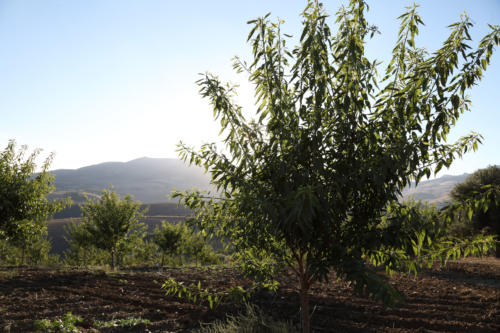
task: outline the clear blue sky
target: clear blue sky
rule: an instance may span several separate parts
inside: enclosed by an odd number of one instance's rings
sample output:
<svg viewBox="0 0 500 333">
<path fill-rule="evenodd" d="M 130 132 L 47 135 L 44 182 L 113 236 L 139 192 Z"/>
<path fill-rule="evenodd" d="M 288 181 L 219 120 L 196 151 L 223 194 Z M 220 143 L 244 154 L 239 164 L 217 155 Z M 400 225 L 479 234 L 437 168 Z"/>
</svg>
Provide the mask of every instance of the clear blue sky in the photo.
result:
<svg viewBox="0 0 500 333">
<path fill-rule="evenodd" d="M 197 147 L 203 142 L 217 140 L 218 127 L 206 102 L 199 97 L 195 83 L 199 72 L 211 71 L 226 80 L 241 84 L 239 101 L 251 114 L 253 90 L 244 77 L 233 74 L 230 59 L 237 54 L 249 60 L 249 49 L 245 43 L 248 30 L 247 21 L 272 11 L 272 17 L 286 20 L 284 31 L 298 36 L 300 30 L 300 13 L 307 2 L 278 0 L 256 1 L 195 1 L 57 0 L 33 1 L 0 0 L 0 149 L 4 148 L 9 139 L 57 154 L 51 168 L 74 168 L 107 161 L 125 161 L 144 156 L 157 157 L 176 157 L 175 146 L 180 140 Z M 500 163 L 500 54 L 498 49 L 482 82 L 471 93 L 473 111 L 463 115 L 450 137 L 450 141 L 471 131 L 481 132 L 486 139 L 477 153 L 467 155 L 441 174 L 457 174 Z M 459 19 L 461 13 L 467 12 L 475 24 L 472 33 L 474 46 L 488 31 L 488 24 L 500 24 L 500 0 L 459 1 L 455 0 L 421 0 L 419 12 L 426 24 L 417 42 L 432 52 L 445 40 L 449 30 L 445 27 Z M 412 1 L 371 0 L 368 20 L 383 32 L 368 44 L 368 53 L 373 58 L 387 60 L 394 44 L 399 24 L 396 19 Z M 335 13 L 342 1 L 323 1 L 330 14 Z"/>
</svg>

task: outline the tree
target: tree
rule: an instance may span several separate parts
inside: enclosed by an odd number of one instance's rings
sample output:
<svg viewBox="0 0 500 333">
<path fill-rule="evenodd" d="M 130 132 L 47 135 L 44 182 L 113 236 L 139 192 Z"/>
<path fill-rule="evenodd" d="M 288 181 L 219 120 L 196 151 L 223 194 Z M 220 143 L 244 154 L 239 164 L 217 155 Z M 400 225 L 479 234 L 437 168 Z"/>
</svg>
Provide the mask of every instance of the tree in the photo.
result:
<svg viewBox="0 0 500 333">
<path fill-rule="evenodd" d="M 415 261 L 400 251 L 397 236 L 398 222 L 382 225 L 382 219 L 389 204 L 397 202 L 403 188 L 450 164 L 469 150 L 475 150 L 481 141 L 481 135 L 472 133 L 451 144 L 445 142 L 450 129 L 471 103 L 465 95 L 468 89 L 479 82 L 491 58 L 493 49 L 500 42 L 500 27 L 492 25 L 492 31 L 482 39 L 475 51 L 469 47 L 469 28 L 473 25 L 467 16 L 450 26 L 451 34 L 440 49 L 430 54 L 414 44 L 422 21 L 414 6 L 400 17 L 401 27 L 392 57 L 381 80 L 377 75 L 380 62 L 368 60 L 364 54 L 366 41 L 378 31 L 365 20 L 366 3 L 361 0 L 351 0 L 349 6 L 339 9 L 336 19 L 338 30 L 331 30 L 327 23 L 327 16 L 321 4 L 310 0 L 303 14 L 303 26 L 299 45 L 292 50 L 287 48 L 288 35 L 281 32 L 283 22 L 269 22 L 269 15 L 249 22 L 252 26 L 248 39 L 252 45 L 253 59 L 249 64 L 235 57 L 234 69 L 246 73 L 255 87 L 257 118 L 247 121 L 234 101 L 235 87 L 222 84 L 216 76 L 206 73 L 198 82 L 202 96 L 209 99 L 216 119 L 220 120 L 226 151 L 220 151 L 215 144 L 205 144 L 197 151 L 181 143 L 179 147 L 181 159 L 204 167 L 212 174 L 212 182 L 218 189 L 218 198 L 198 192 L 174 193 L 194 211 L 194 218 L 199 228 L 230 240 L 235 250 L 255 252 L 288 264 L 298 277 L 303 331 L 309 333 L 309 289 L 314 282 L 326 280 L 330 271 L 352 282 L 359 293 L 376 297 L 391 305 L 399 294 L 385 279 L 365 264 L 367 259 L 390 270 L 405 265 L 415 268 Z"/>
<path fill-rule="evenodd" d="M 461 203 L 461 207 L 466 208 L 467 212 L 462 212 L 461 217 L 461 224 L 469 227 L 469 233 L 477 233 L 483 230 L 498 236 L 500 235 L 500 167 L 496 166 L 490 166 L 486 168 L 478 170 L 466 178 L 464 182 L 456 184 L 450 193 L 451 198 L 456 202 Z M 500 244 L 496 245 L 496 257 L 500 259 Z M 473 207 L 470 203 L 474 203 Z M 471 223 L 467 220 L 470 219 Z"/>
<path fill-rule="evenodd" d="M 45 231 L 44 233 L 35 235 L 35 237 L 31 237 L 25 241 L 26 246 L 22 247 L 15 246 L 11 243 L 5 240 L 0 238 L 0 262 L 10 265 L 22 265 L 26 263 L 33 265 L 44 263 L 48 264 L 53 263 L 58 261 L 58 255 L 53 255 L 49 254 L 51 247 L 51 243 L 47 236 Z"/>
<path fill-rule="evenodd" d="M 165 255 L 174 255 L 179 253 L 180 248 L 185 226 L 180 223 L 175 225 L 162 221 L 161 228 L 155 227 L 153 239 L 154 243 L 159 247 L 162 253 L 161 262 L 161 266 L 164 266 Z"/>
<path fill-rule="evenodd" d="M 196 266 L 200 263 L 203 265 L 208 262 L 216 262 L 217 260 L 214 256 L 213 248 L 208 244 L 204 238 L 200 233 L 193 230 L 189 230 L 189 232 L 185 233 L 182 241 L 183 251 L 188 257 L 192 258 L 194 257 Z"/>
<path fill-rule="evenodd" d="M 116 192 L 112 190 L 103 190 L 102 194 L 99 200 L 94 202 L 90 199 L 86 198 L 85 203 L 81 205 L 82 214 L 82 218 L 91 237 L 94 246 L 103 250 L 109 251 L 111 255 L 111 268 L 115 269 L 115 258 L 119 251 L 121 243 L 127 243 L 129 237 L 136 236 L 136 232 L 143 228 L 143 224 L 138 222 L 148 209 L 140 210 L 141 203 L 137 201 L 135 203 L 131 195 L 126 195 L 122 200 Z"/>
<path fill-rule="evenodd" d="M 65 237 L 66 242 L 70 245 L 71 250 L 73 251 L 76 256 L 77 263 L 79 263 L 79 253 L 81 249 L 83 252 L 83 264 L 86 268 L 87 264 L 87 256 L 89 249 L 93 244 L 93 238 L 89 230 L 89 226 L 84 222 L 82 221 L 77 223 L 72 223 L 64 227 L 65 232 L 67 233 L 69 237 Z"/>
<path fill-rule="evenodd" d="M 54 176 L 47 172 L 53 158 L 53 154 L 49 155 L 42 165 L 40 172 L 36 173 L 37 169 L 36 160 L 42 150 L 36 149 L 28 155 L 28 146 L 23 146 L 17 151 L 15 140 L 10 140 L 6 148 L 0 154 L 0 237 L 6 239 L 9 243 L 22 249 L 22 255 L 21 264 L 24 264 L 24 257 L 25 251 L 31 240 L 41 238 L 46 232 L 48 218 L 56 212 L 68 206 L 72 202 L 68 199 L 50 201 L 46 197 L 56 189 L 53 185 Z"/>
</svg>

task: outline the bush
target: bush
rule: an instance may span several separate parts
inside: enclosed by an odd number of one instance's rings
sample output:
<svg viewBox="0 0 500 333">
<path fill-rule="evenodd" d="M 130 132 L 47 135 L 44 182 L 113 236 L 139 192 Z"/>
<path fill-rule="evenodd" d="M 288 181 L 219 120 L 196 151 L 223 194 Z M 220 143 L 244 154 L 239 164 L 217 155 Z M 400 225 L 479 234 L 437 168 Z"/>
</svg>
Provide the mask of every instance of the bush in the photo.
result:
<svg viewBox="0 0 500 333">
<path fill-rule="evenodd" d="M 156 227 L 154 232 L 153 241 L 158 247 L 161 255 L 161 265 L 163 266 L 165 263 L 174 264 L 178 263 L 182 265 L 185 259 L 196 264 L 207 265 L 216 264 L 220 262 L 220 257 L 206 241 L 200 232 L 196 232 L 184 223 L 173 224 L 163 221 L 160 227 Z"/>
<path fill-rule="evenodd" d="M 451 232 L 458 237 L 465 237 L 482 233 L 500 236 L 500 166 L 490 166 L 486 168 L 477 170 L 466 178 L 464 182 L 456 184 L 450 193 L 451 198 L 463 208 L 455 212 L 454 219 L 452 225 Z M 500 242 L 496 247 L 496 257 L 500 259 Z"/>
<path fill-rule="evenodd" d="M 138 239 L 134 247 L 129 255 L 124 257 L 122 265 L 148 265 L 152 266 L 158 264 L 161 260 L 159 251 L 158 247 L 152 240 L 144 239 Z"/>
<path fill-rule="evenodd" d="M 109 262 L 111 257 L 108 251 L 103 250 L 95 248 L 94 246 L 90 246 L 86 248 L 77 247 L 71 246 L 69 249 L 65 250 L 63 254 L 64 259 L 62 261 L 65 265 L 74 266 L 100 266 L 105 265 Z"/>
</svg>

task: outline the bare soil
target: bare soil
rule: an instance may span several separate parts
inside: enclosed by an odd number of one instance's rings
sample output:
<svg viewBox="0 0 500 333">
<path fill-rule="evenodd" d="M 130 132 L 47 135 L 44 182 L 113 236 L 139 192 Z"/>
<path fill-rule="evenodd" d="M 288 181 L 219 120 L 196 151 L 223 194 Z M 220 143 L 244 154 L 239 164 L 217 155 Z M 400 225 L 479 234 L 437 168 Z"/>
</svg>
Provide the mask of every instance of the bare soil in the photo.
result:
<svg viewBox="0 0 500 333">
<path fill-rule="evenodd" d="M 57 319 L 69 311 L 85 320 L 77 327 L 83 332 L 189 332 L 201 323 L 225 318 L 226 314 L 234 314 L 243 309 L 242 305 L 224 304 L 212 311 L 205 305 L 194 305 L 170 296 L 165 296 L 161 286 L 164 280 L 172 278 L 187 284 L 201 282 L 202 286 L 209 286 L 217 290 L 223 290 L 236 285 L 248 286 L 252 283 L 229 268 L 173 268 L 156 271 L 149 269 L 139 269 L 114 273 L 96 270 L 32 268 L 16 269 L 3 266 L 0 270 L 0 332 L 35 332 L 33 321 L 39 319 Z M 395 276 L 390 280 L 404 295 L 405 303 L 393 308 L 385 308 L 375 301 L 356 296 L 347 283 L 340 281 L 314 285 L 311 299 L 313 332 L 500 332 L 500 260 L 494 258 L 472 259 L 449 263 L 445 268 L 436 267 L 425 271 L 418 276 Z M 290 273 L 285 272 L 280 277 L 281 286 L 276 294 L 269 292 L 259 292 L 253 296 L 252 302 L 274 318 L 298 323 L 299 318 L 296 282 Z M 140 317 L 152 322 L 148 325 L 141 324 L 132 328 L 115 327 L 96 330 L 92 324 L 98 320 L 124 319 L 131 317 Z"/>
</svg>

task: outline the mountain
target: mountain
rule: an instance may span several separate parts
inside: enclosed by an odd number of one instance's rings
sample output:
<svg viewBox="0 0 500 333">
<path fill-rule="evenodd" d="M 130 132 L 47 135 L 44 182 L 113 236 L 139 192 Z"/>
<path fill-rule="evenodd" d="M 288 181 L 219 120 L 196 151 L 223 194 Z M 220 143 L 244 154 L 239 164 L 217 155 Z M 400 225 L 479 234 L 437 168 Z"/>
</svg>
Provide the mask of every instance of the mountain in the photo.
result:
<svg viewBox="0 0 500 333">
<path fill-rule="evenodd" d="M 83 202 L 83 194 L 89 196 L 96 196 L 112 184 L 115 191 L 122 196 L 129 194 L 133 195 L 134 199 L 146 203 L 152 203 L 169 201 L 168 197 L 174 188 L 180 190 L 195 188 L 202 190 L 213 190 L 209 183 L 210 177 L 201 167 L 189 166 L 182 161 L 176 159 L 162 158 L 149 158 L 145 157 L 126 162 L 108 162 L 72 170 L 64 169 L 49 171 L 56 176 L 54 183 L 57 191 L 50 196 L 54 198 L 70 195 L 75 202 Z"/>
<path fill-rule="evenodd" d="M 85 196 L 97 198 L 101 192 L 112 184 L 114 188 L 120 195 L 131 194 L 135 199 L 145 203 L 156 203 L 169 201 L 168 196 L 174 188 L 181 190 L 196 188 L 209 191 L 214 189 L 209 185 L 210 176 L 200 167 L 190 166 L 179 160 L 166 158 L 150 158 L 145 157 L 126 162 L 109 162 L 88 166 L 73 170 L 64 169 L 51 171 L 55 176 L 56 192 L 52 194 L 51 199 L 70 195 L 75 203 L 82 203 Z M 454 185 L 465 180 L 469 174 L 465 173 L 457 176 L 445 175 L 439 178 L 420 182 L 417 187 L 413 185 L 403 190 L 403 198 L 413 197 L 434 203 L 443 203 L 449 199 L 449 193 Z"/>
<path fill-rule="evenodd" d="M 443 175 L 442 177 L 430 180 L 420 182 L 416 188 L 414 184 L 403 191 L 403 198 L 407 198 L 411 197 L 432 203 L 437 203 L 435 204 L 443 203 L 449 200 L 449 193 L 456 183 L 462 182 L 470 175 L 466 173 L 460 175 Z"/>
</svg>

